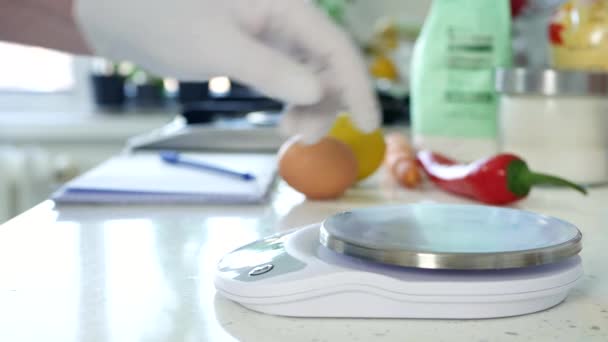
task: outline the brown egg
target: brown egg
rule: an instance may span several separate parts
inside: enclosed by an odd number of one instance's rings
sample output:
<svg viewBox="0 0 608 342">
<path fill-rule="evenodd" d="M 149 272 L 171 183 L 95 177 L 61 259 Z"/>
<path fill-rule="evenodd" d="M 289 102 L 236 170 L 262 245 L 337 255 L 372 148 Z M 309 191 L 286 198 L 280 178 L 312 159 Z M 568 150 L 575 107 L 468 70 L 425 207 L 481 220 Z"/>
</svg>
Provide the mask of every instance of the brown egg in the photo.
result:
<svg viewBox="0 0 608 342">
<path fill-rule="evenodd" d="M 302 144 L 296 136 L 284 143 L 279 152 L 279 174 L 289 185 L 306 196 L 310 199 L 333 199 L 341 196 L 357 180 L 358 167 L 355 155 L 347 145 L 333 138 L 326 137 L 317 143 L 312 145 Z"/>
</svg>

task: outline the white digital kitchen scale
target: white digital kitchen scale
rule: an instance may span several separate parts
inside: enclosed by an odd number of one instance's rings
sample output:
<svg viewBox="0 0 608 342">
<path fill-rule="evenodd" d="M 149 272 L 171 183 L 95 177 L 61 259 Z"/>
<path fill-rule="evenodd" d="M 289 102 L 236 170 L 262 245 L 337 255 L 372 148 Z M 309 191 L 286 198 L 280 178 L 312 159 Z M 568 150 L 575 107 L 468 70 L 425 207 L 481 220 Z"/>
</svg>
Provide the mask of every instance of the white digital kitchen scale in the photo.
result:
<svg viewBox="0 0 608 342">
<path fill-rule="evenodd" d="M 320 223 L 272 236 L 252 243 L 227 254 L 219 263 L 215 280 L 216 288 L 220 294 L 253 310 L 270 314 L 305 317 L 461 318 L 466 319 L 513 316 L 535 312 L 555 306 L 565 299 L 569 291 L 583 274 L 579 253 L 582 235 L 574 225 L 558 219 L 519 210 L 484 206 L 416 204 L 361 209 L 340 213 Z"/>
</svg>

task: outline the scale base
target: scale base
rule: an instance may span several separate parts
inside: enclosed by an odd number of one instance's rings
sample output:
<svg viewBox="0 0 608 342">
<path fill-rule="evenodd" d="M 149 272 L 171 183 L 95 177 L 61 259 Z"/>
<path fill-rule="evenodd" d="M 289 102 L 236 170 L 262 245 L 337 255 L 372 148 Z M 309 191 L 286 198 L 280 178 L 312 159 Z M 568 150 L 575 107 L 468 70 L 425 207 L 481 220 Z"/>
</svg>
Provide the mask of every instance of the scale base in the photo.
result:
<svg viewBox="0 0 608 342">
<path fill-rule="evenodd" d="M 479 302 L 437 303 L 404 301 L 400 302 L 368 293 L 350 292 L 315 298 L 309 298 L 303 301 L 266 305 L 239 303 L 245 307 L 258 312 L 275 315 L 295 317 L 356 318 L 401 318 L 424 319 L 473 319 L 507 317 L 527 314 L 545 310 L 559 304 L 567 297 L 567 293 L 561 293 L 549 296 L 513 302 Z M 234 297 L 230 299 L 239 302 L 240 298 Z"/>
<path fill-rule="evenodd" d="M 216 288 L 220 294 L 250 309 L 267 314 L 298 317 L 381 318 L 473 319 L 515 316 L 544 310 L 561 303 L 583 273 L 579 255 L 562 261 L 546 265 L 498 270 L 434 270 L 381 264 L 336 253 L 321 245 L 319 241 L 319 224 L 254 242 L 229 254 L 220 262 L 215 280 Z"/>
</svg>

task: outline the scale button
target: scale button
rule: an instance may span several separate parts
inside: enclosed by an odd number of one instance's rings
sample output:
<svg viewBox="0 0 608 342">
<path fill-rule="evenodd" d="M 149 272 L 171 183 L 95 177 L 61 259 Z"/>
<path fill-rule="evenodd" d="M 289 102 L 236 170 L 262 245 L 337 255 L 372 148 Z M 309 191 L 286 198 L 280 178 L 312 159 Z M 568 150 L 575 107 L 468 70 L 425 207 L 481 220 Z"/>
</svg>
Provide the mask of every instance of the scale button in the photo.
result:
<svg viewBox="0 0 608 342">
<path fill-rule="evenodd" d="M 265 264 L 253 268 L 248 274 L 250 276 L 256 276 L 264 274 L 268 272 L 274 268 L 274 265 L 272 264 Z"/>
</svg>

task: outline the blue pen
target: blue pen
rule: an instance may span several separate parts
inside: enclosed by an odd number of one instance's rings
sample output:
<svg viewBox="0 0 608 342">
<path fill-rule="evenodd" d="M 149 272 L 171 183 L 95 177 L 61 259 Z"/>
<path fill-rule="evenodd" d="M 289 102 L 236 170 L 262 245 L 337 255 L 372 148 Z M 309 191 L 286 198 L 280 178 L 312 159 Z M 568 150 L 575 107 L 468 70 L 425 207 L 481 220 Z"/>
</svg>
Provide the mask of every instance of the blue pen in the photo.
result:
<svg viewBox="0 0 608 342">
<path fill-rule="evenodd" d="M 245 181 L 250 181 L 255 180 L 255 176 L 249 173 L 243 173 L 231 170 L 229 170 L 219 166 L 212 165 L 198 161 L 190 160 L 183 158 L 178 152 L 174 151 L 161 151 L 160 156 L 163 161 L 171 164 L 190 167 L 202 170 L 214 172 L 225 175 L 239 178 Z"/>
</svg>

